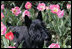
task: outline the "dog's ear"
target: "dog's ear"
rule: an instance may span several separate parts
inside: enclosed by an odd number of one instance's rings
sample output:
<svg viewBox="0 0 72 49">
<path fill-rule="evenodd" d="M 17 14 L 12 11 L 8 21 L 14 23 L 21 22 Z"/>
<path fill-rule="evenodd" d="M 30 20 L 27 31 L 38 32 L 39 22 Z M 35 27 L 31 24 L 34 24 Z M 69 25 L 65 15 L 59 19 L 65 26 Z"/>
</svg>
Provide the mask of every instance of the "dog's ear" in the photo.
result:
<svg viewBox="0 0 72 49">
<path fill-rule="evenodd" d="M 40 21 L 44 20 L 42 18 L 42 14 L 40 10 L 38 13 L 37 19 L 42 20 Z"/>
<path fill-rule="evenodd" d="M 25 18 L 25 25 L 29 28 L 32 21 L 26 14 L 24 18 Z"/>
</svg>

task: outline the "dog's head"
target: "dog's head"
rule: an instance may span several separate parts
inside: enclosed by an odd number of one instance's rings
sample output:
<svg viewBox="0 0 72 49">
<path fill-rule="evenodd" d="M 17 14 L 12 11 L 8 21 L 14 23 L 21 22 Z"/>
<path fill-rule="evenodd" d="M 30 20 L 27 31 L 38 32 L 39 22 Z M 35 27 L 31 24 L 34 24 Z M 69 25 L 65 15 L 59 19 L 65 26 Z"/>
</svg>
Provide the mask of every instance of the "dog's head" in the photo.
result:
<svg viewBox="0 0 72 49">
<path fill-rule="evenodd" d="M 50 41 L 51 39 L 51 35 L 47 28 L 46 27 L 44 23 L 42 18 L 42 14 L 40 10 L 37 17 L 35 20 L 31 20 L 28 16 L 25 16 L 25 24 L 28 28 L 29 36 L 30 34 L 30 39 L 31 39 L 33 44 L 35 44 L 40 47 L 42 47 L 44 43 L 44 41 Z M 42 46 L 39 46 L 40 45 Z"/>
</svg>

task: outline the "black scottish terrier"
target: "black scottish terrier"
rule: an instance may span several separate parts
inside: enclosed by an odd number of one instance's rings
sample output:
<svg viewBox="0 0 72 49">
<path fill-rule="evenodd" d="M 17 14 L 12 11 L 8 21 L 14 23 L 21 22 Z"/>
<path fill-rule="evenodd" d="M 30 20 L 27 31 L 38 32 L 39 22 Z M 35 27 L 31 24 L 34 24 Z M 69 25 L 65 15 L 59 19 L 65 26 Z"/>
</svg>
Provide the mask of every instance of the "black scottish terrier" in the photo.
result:
<svg viewBox="0 0 72 49">
<path fill-rule="evenodd" d="M 23 18 L 25 18 L 25 26 L 9 26 L 10 30 L 12 30 L 14 34 L 15 38 L 14 36 L 14 42 L 16 42 L 15 46 L 18 48 L 18 47 L 23 41 L 22 48 L 43 48 L 44 42 L 44 41 L 48 41 L 46 42 L 49 43 L 47 42 L 51 40 L 51 35 L 49 31 L 46 27 L 46 26 L 43 21 L 42 16 L 42 14 L 40 10 L 37 17 L 35 20 L 31 20 L 27 15 Z"/>
</svg>

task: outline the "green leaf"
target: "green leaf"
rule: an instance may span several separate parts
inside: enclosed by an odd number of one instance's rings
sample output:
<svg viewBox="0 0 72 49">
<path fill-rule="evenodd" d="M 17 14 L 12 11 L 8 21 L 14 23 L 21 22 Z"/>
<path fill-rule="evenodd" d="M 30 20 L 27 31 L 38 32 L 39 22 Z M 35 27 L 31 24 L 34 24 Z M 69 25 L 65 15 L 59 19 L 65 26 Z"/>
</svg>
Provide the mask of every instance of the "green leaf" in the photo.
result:
<svg viewBox="0 0 72 49">
<path fill-rule="evenodd" d="M 20 9 L 22 9 L 24 4 L 24 1 L 20 7 Z"/>
<path fill-rule="evenodd" d="M 4 44 L 3 42 L 4 45 L 4 48 L 7 48 L 9 45 L 9 40 L 6 40 L 4 36 L 2 37 L 3 39 Z"/>
<path fill-rule="evenodd" d="M 22 43 L 23 45 L 24 39 L 19 46 L 18 47 L 18 48 L 22 48 Z"/>
</svg>

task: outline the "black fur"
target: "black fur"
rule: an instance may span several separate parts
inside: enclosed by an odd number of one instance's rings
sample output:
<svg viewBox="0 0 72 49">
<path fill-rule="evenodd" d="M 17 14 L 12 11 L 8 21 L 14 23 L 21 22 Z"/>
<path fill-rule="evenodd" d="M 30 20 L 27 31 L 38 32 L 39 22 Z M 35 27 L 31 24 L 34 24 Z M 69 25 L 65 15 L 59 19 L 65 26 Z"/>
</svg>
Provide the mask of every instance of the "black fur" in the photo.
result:
<svg viewBox="0 0 72 49">
<path fill-rule="evenodd" d="M 22 48 L 43 48 L 44 42 L 45 41 L 50 41 L 51 39 L 51 35 L 49 31 L 46 27 L 43 21 L 41 12 L 41 10 L 38 14 L 37 18 L 35 20 L 31 20 L 28 16 L 25 16 L 25 26 L 9 26 L 12 31 L 13 31 L 15 38 L 14 37 L 14 42 L 16 42 L 16 45 L 15 45 L 18 49 L 18 47 L 22 41 L 24 41 L 22 45 Z"/>
</svg>

